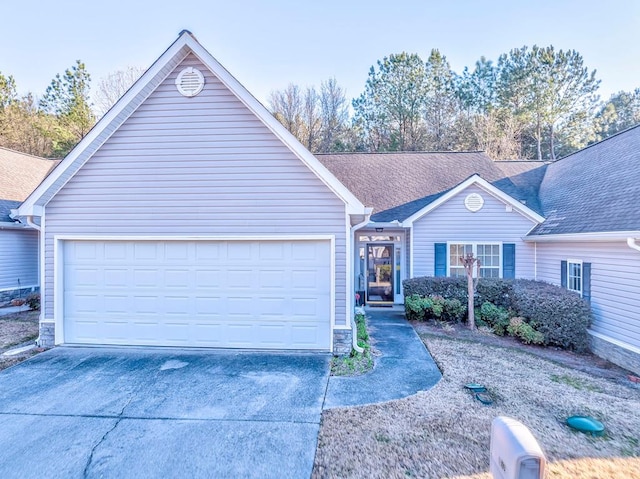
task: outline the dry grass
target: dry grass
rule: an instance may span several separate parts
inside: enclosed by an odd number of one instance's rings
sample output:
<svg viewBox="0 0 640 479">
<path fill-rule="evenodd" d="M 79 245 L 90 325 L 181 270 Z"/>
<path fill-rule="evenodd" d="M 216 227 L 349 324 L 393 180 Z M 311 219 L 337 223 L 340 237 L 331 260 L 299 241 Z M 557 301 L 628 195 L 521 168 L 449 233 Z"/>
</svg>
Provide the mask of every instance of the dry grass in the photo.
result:
<svg viewBox="0 0 640 479">
<path fill-rule="evenodd" d="M 324 413 L 320 433 L 313 478 L 377 477 L 382 478 L 402 477 L 439 478 L 467 477 L 475 479 L 488 478 L 490 423 L 496 416 L 503 415 L 515 418 L 527 425 L 539 441 L 550 462 L 548 478 L 640 478 L 640 388 L 568 368 L 535 356 L 511 349 L 428 335 L 424 340 L 443 372 L 443 379 L 431 390 L 405 399 L 367 407 L 332 410 Z M 606 437 L 596 438 L 570 431 L 562 421 L 571 414 L 589 414 L 601 420 L 607 428 Z M 462 386 L 470 381 L 486 385 L 496 401 L 493 406 L 482 406 Z"/>
<path fill-rule="evenodd" d="M 36 339 L 38 335 L 38 325 L 39 311 L 27 311 L 10 315 L 0 316 L 0 354 L 14 346 Z M 0 370 L 5 369 L 26 359 L 41 350 L 37 349 L 16 356 L 8 357 L 4 357 L 0 356 Z"/>
</svg>

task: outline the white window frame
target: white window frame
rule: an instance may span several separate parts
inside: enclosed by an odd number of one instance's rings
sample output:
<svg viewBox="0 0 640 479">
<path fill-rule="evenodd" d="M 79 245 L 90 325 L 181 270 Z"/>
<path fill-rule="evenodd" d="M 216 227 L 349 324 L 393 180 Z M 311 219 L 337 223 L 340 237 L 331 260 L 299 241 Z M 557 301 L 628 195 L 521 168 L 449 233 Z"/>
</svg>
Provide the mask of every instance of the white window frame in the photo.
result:
<svg viewBox="0 0 640 479">
<path fill-rule="evenodd" d="M 498 266 L 491 266 L 487 268 L 497 268 L 499 273 L 498 278 L 503 278 L 503 242 L 481 241 L 477 241 L 473 242 L 469 241 L 447 241 L 447 249 L 446 256 L 447 264 L 446 277 L 451 277 L 450 251 L 451 245 L 471 245 L 473 254 L 477 259 L 477 250 L 478 245 L 497 245 L 499 248 L 499 262 Z M 477 268 L 474 267 L 473 278 L 477 277 Z"/>
<path fill-rule="evenodd" d="M 566 288 L 570 291 L 577 293 L 582 297 L 583 293 L 584 282 L 583 261 L 575 259 L 567 259 L 567 264 L 566 277 L 567 279 Z M 576 277 L 571 275 L 571 265 L 579 265 L 579 289 L 572 288 L 572 283 L 571 279 Z"/>
</svg>

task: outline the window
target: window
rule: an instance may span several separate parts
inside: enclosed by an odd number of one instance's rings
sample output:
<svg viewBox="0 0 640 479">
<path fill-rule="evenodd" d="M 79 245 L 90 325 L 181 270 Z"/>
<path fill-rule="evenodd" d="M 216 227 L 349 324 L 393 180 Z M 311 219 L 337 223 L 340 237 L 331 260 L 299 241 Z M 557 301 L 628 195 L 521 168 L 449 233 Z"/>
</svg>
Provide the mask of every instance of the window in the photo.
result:
<svg viewBox="0 0 640 479">
<path fill-rule="evenodd" d="M 578 261 L 568 260 L 567 263 L 567 289 L 578 293 L 582 295 L 583 286 L 582 262 Z"/>
<path fill-rule="evenodd" d="M 464 277 L 466 274 L 460 258 L 470 253 L 480 260 L 481 264 L 480 269 L 480 277 L 490 277 L 497 278 L 501 277 L 501 244 L 489 243 L 491 244 L 477 243 L 449 243 L 449 276 L 454 277 Z M 474 266 L 474 277 L 478 272 Z"/>
</svg>

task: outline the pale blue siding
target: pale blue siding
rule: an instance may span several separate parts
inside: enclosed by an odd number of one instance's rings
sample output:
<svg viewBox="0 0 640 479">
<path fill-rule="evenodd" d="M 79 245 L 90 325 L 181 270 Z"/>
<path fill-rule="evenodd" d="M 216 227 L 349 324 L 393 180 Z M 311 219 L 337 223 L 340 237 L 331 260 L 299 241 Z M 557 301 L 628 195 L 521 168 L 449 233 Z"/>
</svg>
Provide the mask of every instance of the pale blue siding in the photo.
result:
<svg viewBox="0 0 640 479">
<path fill-rule="evenodd" d="M 596 332 L 640 349 L 640 253 L 629 248 L 624 241 L 611 242 L 537 243 L 538 258 L 537 279 L 560 285 L 561 261 L 571 259 L 591 263 L 591 303 L 595 318 L 592 330 Z"/>
<path fill-rule="evenodd" d="M 38 252 L 38 231 L 32 230 L 0 229 L 0 256 L 1 260 L 0 269 L 0 290 L 10 290 L 28 287 L 34 287 L 39 285 Z"/>
<path fill-rule="evenodd" d="M 534 278 L 534 246 L 521 240 L 536 223 L 514 210 L 509 212 L 505 204 L 479 187 L 472 185 L 414 223 L 413 230 L 413 277 L 434 276 L 434 243 L 459 242 L 499 242 L 516 244 L 516 278 Z M 472 193 L 478 193 L 484 198 L 484 205 L 480 211 L 474 213 L 467 210 L 464 205 L 465 197 Z"/>
<path fill-rule="evenodd" d="M 335 235 L 336 262 L 335 275 L 336 296 L 335 315 L 337 325 L 346 325 L 346 219 L 344 203 L 312 172 L 210 72 L 193 55 L 189 55 L 160 85 L 59 192 L 46 207 L 46 318 L 53 318 L 53 247 L 55 235 L 119 235 L 170 236 L 185 235 Z M 174 83 L 177 73 L 186 66 L 194 66 L 204 73 L 207 84 L 197 97 L 187 98 L 179 94 Z"/>
</svg>

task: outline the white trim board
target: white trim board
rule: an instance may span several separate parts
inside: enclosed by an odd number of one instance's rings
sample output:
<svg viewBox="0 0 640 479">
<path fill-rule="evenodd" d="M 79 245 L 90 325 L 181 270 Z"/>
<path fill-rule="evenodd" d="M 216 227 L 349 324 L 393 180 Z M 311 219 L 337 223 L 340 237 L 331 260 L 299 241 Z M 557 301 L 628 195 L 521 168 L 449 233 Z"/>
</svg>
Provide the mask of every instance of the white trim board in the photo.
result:
<svg viewBox="0 0 640 479">
<path fill-rule="evenodd" d="M 174 42 L 107 113 L 25 201 L 18 209 L 18 216 L 37 216 L 37 206 L 44 206 L 70 179 L 95 152 L 126 120 L 189 53 L 193 53 L 259 120 L 340 199 L 345 203 L 349 214 L 365 214 L 365 206 L 323 165 L 254 97 L 202 46 L 189 31 L 184 30 Z"/>
<path fill-rule="evenodd" d="M 489 183 L 476 173 L 469 178 L 450 190 L 439 198 L 412 215 L 402 222 L 402 227 L 412 227 L 413 223 L 448 201 L 472 185 L 476 185 L 491 195 L 508 205 L 527 218 L 537 223 L 543 223 L 545 218 L 540 215 L 520 202 Z"/>
</svg>

